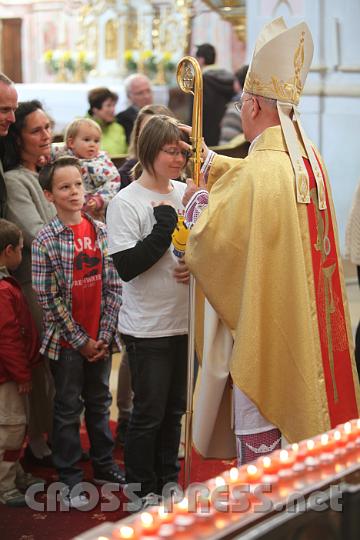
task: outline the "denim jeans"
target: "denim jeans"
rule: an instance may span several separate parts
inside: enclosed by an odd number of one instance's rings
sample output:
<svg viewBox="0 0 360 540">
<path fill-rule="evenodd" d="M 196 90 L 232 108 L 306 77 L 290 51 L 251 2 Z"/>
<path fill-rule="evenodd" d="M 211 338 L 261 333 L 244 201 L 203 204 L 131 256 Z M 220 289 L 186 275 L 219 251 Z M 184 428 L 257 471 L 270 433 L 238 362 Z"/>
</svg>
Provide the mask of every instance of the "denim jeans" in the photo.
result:
<svg viewBox="0 0 360 540">
<path fill-rule="evenodd" d="M 83 470 L 75 465 L 81 459 L 80 429 L 80 415 L 85 406 L 85 422 L 90 441 L 90 454 L 95 472 L 109 470 L 114 464 L 112 454 L 114 444 L 109 425 L 111 398 L 109 387 L 109 380 L 111 368 L 111 357 L 91 363 L 77 351 L 72 349 L 62 348 L 59 360 L 49 362 L 54 380 L 55 390 L 53 424 L 53 458 L 54 464 L 59 474 L 59 480 L 72 487 L 83 480 Z"/>
<path fill-rule="evenodd" d="M 137 492 L 138 496 L 143 496 L 150 492 L 160 493 L 164 485 L 168 482 L 177 482 L 179 469 L 178 452 L 181 430 L 181 420 L 186 407 L 187 345 L 187 335 L 156 338 L 137 338 L 130 336 L 123 336 L 129 357 L 132 386 L 134 393 L 134 406 L 125 441 L 125 461 L 126 479 L 128 483 L 141 483 L 141 493 Z"/>
</svg>

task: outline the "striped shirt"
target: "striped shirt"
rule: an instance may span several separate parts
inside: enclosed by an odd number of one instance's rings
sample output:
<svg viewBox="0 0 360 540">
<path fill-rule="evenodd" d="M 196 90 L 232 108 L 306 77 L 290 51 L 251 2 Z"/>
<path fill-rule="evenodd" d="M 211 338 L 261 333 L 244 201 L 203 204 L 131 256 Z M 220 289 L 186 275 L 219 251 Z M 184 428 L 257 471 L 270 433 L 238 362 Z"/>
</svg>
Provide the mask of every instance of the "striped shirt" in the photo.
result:
<svg viewBox="0 0 360 540">
<path fill-rule="evenodd" d="M 85 345 L 89 338 L 86 332 L 72 317 L 72 299 L 74 244 L 73 231 L 61 222 L 57 216 L 39 232 L 32 244 L 32 275 L 33 287 L 37 294 L 38 300 L 43 309 L 43 318 L 44 332 L 40 352 L 49 358 L 55 360 L 59 359 L 61 338 L 69 343 L 74 349 L 78 349 Z M 86 213 L 86 216 L 95 228 L 97 239 L 102 256 L 102 290 L 100 322 L 98 338 L 110 345 L 116 329 L 118 316 L 121 303 L 121 282 L 108 251 L 106 229 L 104 224 L 93 220 Z"/>
</svg>

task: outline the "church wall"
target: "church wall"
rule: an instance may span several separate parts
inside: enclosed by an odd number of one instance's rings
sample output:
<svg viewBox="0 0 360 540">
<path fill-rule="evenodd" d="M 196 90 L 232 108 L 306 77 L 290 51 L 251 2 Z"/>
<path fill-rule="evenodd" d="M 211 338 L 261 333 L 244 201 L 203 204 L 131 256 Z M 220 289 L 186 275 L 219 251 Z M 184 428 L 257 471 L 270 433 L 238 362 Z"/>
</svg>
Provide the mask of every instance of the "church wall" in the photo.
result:
<svg viewBox="0 0 360 540">
<path fill-rule="evenodd" d="M 299 107 L 305 128 L 308 134 L 320 149 L 325 161 L 331 182 L 337 216 L 341 248 L 343 252 L 347 217 L 355 188 L 360 178 L 360 150 L 359 146 L 360 116 L 360 36 L 358 25 L 360 18 L 360 4 L 359 0 L 289 0 L 284 1 L 274 0 L 247 0 L 248 46 L 249 61 L 258 34 L 264 24 L 277 16 L 284 16 L 286 22 L 290 27 L 303 20 L 310 26 L 314 42 L 314 56 L 311 68 Z"/>
</svg>

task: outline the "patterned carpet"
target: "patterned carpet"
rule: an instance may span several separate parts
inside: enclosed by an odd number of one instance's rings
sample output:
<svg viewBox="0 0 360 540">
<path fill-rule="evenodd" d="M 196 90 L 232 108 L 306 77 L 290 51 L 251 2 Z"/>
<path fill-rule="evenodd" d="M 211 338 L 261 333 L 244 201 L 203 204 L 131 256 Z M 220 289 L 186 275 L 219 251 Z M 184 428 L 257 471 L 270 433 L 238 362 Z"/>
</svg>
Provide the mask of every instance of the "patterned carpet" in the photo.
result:
<svg viewBox="0 0 360 540">
<path fill-rule="evenodd" d="M 118 498 L 114 500 L 111 496 L 98 496 L 99 502 L 92 510 L 80 511 L 75 509 L 64 511 L 59 511 L 59 503 L 55 503 L 55 498 L 50 496 L 49 485 L 57 481 L 57 476 L 54 469 L 50 469 L 30 467 L 24 462 L 24 468 L 36 476 L 43 477 L 48 483 L 45 492 L 36 495 L 35 500 L 39 504 L 37 509 L 25 508 L 8 508 L 0 503 L 0 517 L 1 531 L 0 535 L 2 540 L 70 540 L 81 532 L 94 527 L 105 521 L 117 521 L 127 515 L 123 510 L 122 506 L 125 501 L 123 493 L 113 493 Z M 193 452 L 191 482 L 201 482 L 217 475 L 222 471 L 231 467 L 234 462 L 217 460 L 204 460 Z M 92 465 L 88 462 L 82 464 L 84 470 L 85 480 L 91 482 Z M 115 449 L 115 460 L 119 465 L 123 466 L 122 450 Z M 86 432 L 84 428 L 81 433 L 83 448 L 88 448 L 88 441 Z M 104 511 L 104 504 L 109 503 L 119 508 L 112 511 Z M 183 472 L 181 470 L 180 482 L 182 482 Z M 111 422 L 113 429 L 116 423 Z M 182 468 L 185 463 L 181 460 Z"/>
</svg>

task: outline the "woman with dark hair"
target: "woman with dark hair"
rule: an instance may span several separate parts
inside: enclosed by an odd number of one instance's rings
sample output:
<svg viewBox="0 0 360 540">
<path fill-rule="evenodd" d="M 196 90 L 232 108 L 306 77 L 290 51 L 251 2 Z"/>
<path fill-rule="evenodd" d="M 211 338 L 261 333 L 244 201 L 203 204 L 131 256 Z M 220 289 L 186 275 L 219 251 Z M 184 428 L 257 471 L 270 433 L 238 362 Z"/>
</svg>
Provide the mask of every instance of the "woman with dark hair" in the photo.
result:
<svg viewBox="0 0 360 540">
<path fill-rule="evenodd" d="M 41 228 L 56 215 L 54 206 L 46 200 L 38 180 L 38 173 L 39 163 L 50 157 L 51 129 L 51 121 L 44 111 L 40 102 L 36 100 L 20 103 L 15 113 L 15 121 L 10 127 L 7 136 L 3 138 L 3 155 L 4 175 L 7 192 L 7 219 L 18 225 L 22 232 L 24 241 L 24 245 L 22 262 L 14 274 L 20 283 L 29 305 L 33 317 L 40 334 L 41 330 L 42 314 L 32 287 L 31 270 L 31 243 Z M 46 362 L 41 362 L 33 371 L 33 390 L 29 397 L 30 405 L 28 434 L 33 457 L 40 459 L 44 458 L 51 453 L 42 434 L 51 432 L 52 416 L 52 381 Z M 48 458 L 44 463 L 51 463 Z"/>
<path fill-rule="evenodd" d="M 101 145 L 101 149 L 107 152 L 111 157 L 127 153 L 127 146 L 124 128 L 115 121 L 115 107 L 118 100 L 118 95 L 105 87 L 99 87 L 91 90 L 88 94 L 89 108 L 88 115 L 100 125 L 102 132 Z"/>
<path fill-rule="evenodd" d="M 118 326 L 128 354 L 134 398 L 134 404 L 125 441 L 125 466 L 127 483 L 140 483 L 144 508 L 154 494 L 160 494 L 167 483 L 177 482 L 179 469 L 178 458 L 182 416 L 185 410 L 186 394 L 188 303 L 188 286 L 189 274 L 178 250 L 179 246 L 175 239 L 181 224 L 184 211 L 182 199 L 187 184 L 172 179 L 180 176 L 187 163 L 188 153 L 181 148 L 182 133 L 175 119 L 162 115 L 155 115 L 148 120 L 139 137 L 137 154 L 142 171 L 139 177 L 113 198 L 108 207 L 107 218 L 109 241 L 109 250 L 123 283 L 123 302 L 120 312 Z"/>
</svg>

